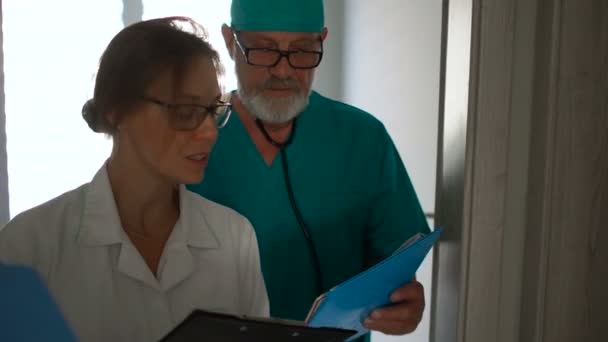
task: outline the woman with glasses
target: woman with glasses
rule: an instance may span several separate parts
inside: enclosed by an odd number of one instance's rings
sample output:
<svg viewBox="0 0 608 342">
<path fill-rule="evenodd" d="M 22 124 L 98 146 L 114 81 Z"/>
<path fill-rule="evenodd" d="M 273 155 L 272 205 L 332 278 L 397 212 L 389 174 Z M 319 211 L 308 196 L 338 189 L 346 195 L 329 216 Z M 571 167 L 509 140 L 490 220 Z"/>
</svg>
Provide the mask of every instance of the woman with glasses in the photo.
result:
<svg viewBox="0 0 608 342">
<path fill-rule="evenodd" d="M 83 108 L 83 117 L 93 131 L 108 134 L 113 139 L 113 149 L 107 161 L 89 183 L 17 216 L 0 233 L 0 261 L 34 267 L 42 275 L 71 326 L 82 341 L 155 341 L 163 336 L 195 309 L 253 316 L 268 316 L 268 303 L 265 286 L 260 269 L 257 241 L 250 223 L 236 212 L 186 190 L 185 185 L 201 181 L 219 129 L 227 122 L 231 109 L 230 103 L 222 95 L 218 81 L 222 68 L 217 52 L 210 46 L 201 27 L 188 18 L 165 18 L 140 22 L 125 28 L 112 39 L 101 59 L 93 97 Z"/>
</svg>

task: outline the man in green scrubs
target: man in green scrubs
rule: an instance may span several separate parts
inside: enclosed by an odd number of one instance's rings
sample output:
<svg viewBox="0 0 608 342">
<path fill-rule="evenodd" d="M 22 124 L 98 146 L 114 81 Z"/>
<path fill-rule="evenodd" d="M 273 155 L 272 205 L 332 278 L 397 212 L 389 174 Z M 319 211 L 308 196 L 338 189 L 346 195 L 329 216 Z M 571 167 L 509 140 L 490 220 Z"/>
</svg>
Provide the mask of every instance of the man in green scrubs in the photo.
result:
<svg viewBox="0 0 608 342">
<path fill-rule="evenodd" d="M 322 0 L 232 0 L 232 25 L 221 28 L 227 47 L 235 63 L 239 86 L 231 100 L 234 105 L 233 116 L 221 133 L 212 153 L 203 183 L 192 185 L 190 189 L 239 212 L 251 221 L 257 233 L 263 271 L 270 300 L 272 317 L 303 320 L 316 297 L 389 255 L 407 239 L 418 232 L 429 232 L 426 220 L 403 164 L 384 126 L 371 115 L 359 109 L 327 98 L 311 90 L 315 69 L 321 61 L 323 42 L 327 36 L 324 20 Z M 424 308 L 423 286 L 414 281 L 393 293 L 394 305 L 376 312 L 365 322 L 369 328 L 391 334 L 405 334 L 413 331 L 420 321 Z"/>
</svg>

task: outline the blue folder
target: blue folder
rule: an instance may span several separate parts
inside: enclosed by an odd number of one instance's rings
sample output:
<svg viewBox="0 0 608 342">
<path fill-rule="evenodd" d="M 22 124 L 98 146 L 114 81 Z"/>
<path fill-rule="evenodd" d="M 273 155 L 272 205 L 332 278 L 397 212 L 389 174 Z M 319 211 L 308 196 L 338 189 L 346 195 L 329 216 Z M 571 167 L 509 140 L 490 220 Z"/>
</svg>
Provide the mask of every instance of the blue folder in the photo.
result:
<svg viewBox="0 0 608 342">
<path fill-rule="evenodd" d="M 439 228 L 428 234 L 419 234 L 406 242 L 391 256 L 369 269 L 339 285 L 317 299 L 311 309 L 307 322 L 311 327 L 329 327 L 356 330 L 357 334 L 350 339 L 354 339 L 368 332 L 362 324 L 372 311 L 391 304 L 390 299 L 392 292 L 412 280 L 421 264 L 441 234 L 441 229 Z"/>
<path fill-rule="evenodd" d="M 55 341 L 60 342 L 74 342 L 76 339 L 39 275 L 33 269 L 17 266 L 8 266 L 0 264 L 0 341 L 23 342 Z"/>
</svg>

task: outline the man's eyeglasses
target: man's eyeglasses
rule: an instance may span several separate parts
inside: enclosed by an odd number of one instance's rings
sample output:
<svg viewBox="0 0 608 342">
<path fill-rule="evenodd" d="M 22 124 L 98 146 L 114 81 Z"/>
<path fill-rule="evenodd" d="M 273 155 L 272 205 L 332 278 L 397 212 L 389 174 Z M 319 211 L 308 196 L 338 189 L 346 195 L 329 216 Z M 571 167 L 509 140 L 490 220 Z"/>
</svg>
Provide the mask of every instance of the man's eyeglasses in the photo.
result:
<svg viewBox="0 0 608 342">
<path fill-rule="evenodd" d="M 239 39 L 236 31 L 233 31 L 234 38 L 237 45 L 244 55 L 247 63 L 254 66 L 273 67 L 277 65 L 284 56 L 292 68 L 297 69 L 312 69 L 317 67 L 321 62 L 323 55 L 323 51 L 322 40 L 321 43 L 321 51 L 310 51 L 298 49 L 290 50 L 282 50 L 270 48 L 252 48 L 244 46 Z"/>
<path fill-rule="evenodd" d="M 204 120 L 210 115 L 211 115 L 218 128 L 223 128 L 227 123 L 232 111 L 232 106 L 229 102 L 220 101 L 216 104 L 211 106 L 206 106 L 195 104 L 175 104 L 162 101 L 149 97 L 142 97 L 142 100 L 164 107 L 168 113 L 168 118 L 169 124 L 173 129 L 182 131 L 193 130 L 199 127 Z"/>
</svg>

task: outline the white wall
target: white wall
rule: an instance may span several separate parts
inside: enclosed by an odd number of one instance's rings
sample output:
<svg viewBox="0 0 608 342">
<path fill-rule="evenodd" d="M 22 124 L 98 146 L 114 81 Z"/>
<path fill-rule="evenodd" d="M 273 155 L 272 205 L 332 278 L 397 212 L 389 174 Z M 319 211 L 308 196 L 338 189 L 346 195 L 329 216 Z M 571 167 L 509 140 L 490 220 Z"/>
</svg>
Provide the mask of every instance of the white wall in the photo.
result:
<svg viewBox="0 0 608 342">
<path fill-rule="evenodd" d="M 10 212 L 13 217 L 21 212 L 89 181 L 110 153 L 111 140 L 90 131 L 80 114 L 83 103 L 92 96 L 93 83 L 100 56 L 113 36 L 123 28 L 124 24 L 136 21 L 143 14 L 144 18 L 188 14 L 208 28 L 211 43 L 216 47 L 227 67 L 226 85 L 228 89 L 235 88 L 236 80 L 220 32 L 221 24 L 229 21 L 230 0 L 177 0 L 173 1 L 151 0 L 138 0 L 111 1 L 101 0 L 62 0 L 38 1 L 6 1 L 2 4 L 3 16 L 4 69 L 6 73 L 6 128 L 8 143 L 5 149 L 2 138 L 4 116 L 0 115 L 0 227 L 8 218 L 8 204 L 3 192 L 7 186 L 10 191 Z M 45 46 L 45 63 L 39 63 L 40 48 Z M 8 174 L 11 183 L 6 185 L 6 152 L 8 156 Z M 40 34 L 39 26 L 46 27 L 45 35 Z M 21 18 L 27 18 L 39 25 L 32 25 Z M 62 38 L 49 40 L 50 36 Z M 37 98 L 32 102 L 32 93 Z M 73 30 L 80 26 L 83 30 Z"/>
<path fill-rule="evenodd" d="M 343 99 L 343 85 L 344 81 L 343 77 L 344 39 L 344 20 L 345 0 L 327 0 L 324 2 L 325 8 L 325 20 L 328 31 L 328 36 L 324 44 L 324 53 L 322 62 L 316 71 L 316 76 L 313 88 L 317 91 L 328 97 L 339 100 Z"/>
<path fill-rule="evenodd" d="M 405 163 L 424 210 L 434 213 L 436 172 L 439 92 L 442 0 L 326 0 L 326 19 L 329 32 L 324 60 L 317 74 L 315 88 L 327 95 L 354 105 L 368 111 L 380 119 L 387 127 Z M 429 324 L 430 310 L 426 309 L 423 321 L 415 333 L 404 337 L 389 337 L 378 334 L 373 335 L 374 342 L 402 341 L 425 342 L 429 340 Z M 418 279 L 425 285 L 427 302 L 430 309 L 432 266 L 432 261 L 429 256 L 418 273 Z"/>
<path fill-rule="evenodd" d="M 0 227 L 10 219 L 9 210 L 7 165 L 6 142 L 6 134 L 5 125 L 6 119 L 4 102 L 5 104 L 4 93 L 4 62 L 2 24 L 2 10 L 0 5 Z"/>
<path fill-rule="evenodd" d="M 437 143 L 441 26 L 441 0 L 349 0 L 345 10 L 344 99 L 348 102 L 369 111 L 384 122 L 396 143 L 416 188 L 425 211 L 433 211 L 435 190 Z"/>
<path fill-rule="evenodd" d="M 62 0 L 46 1 L 3 1 L 4 66 L 6 81 L 6 121 L 10 211 L 12 217 L 27 209 L 47 201 L 90 180 L 109 155 L 112 143 L 102 135 L 92 133 L 80 115 L 82 106 L 92 95 L 93 84 L 100 56 L 110 40 L 124 26 L 121 19 L 122 3 L 117 1 L 95 0 L 84 1 L 74 0 Z"/>
</svg>

